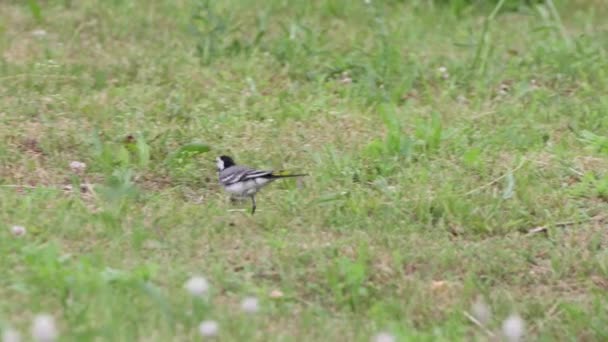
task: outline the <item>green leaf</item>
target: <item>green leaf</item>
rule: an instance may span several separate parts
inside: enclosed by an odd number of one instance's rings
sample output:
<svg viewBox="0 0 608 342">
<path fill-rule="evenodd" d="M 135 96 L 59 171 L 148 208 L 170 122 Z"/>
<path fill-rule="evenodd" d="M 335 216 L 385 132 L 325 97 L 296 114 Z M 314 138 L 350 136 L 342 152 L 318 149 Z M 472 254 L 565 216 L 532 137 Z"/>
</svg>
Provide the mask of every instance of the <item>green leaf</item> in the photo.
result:
<svg viewBox="0 0 608 342">
<path fill-rule="evenodd" d="M 178 153 L 204 153 L 210 151 L 210 147 L 209 146 L 202 143 L 197 142 L 193 142 L 193 143 L 188 144 L 181 147 L 178 151 Z"/>
<path fill-rule="evenodd" d="M 344 192 L 331 193 L 327 194 L 321 196 L 313 202 L 318 204 L 342 200 L 348 196 L 350 194 L 346 191 L 342 191 Z"/>
<path fill-rule="evenodd" d="M 210 146 L 199 142 L 193 142 L 180 147 L 170 158 L 170 162 L 176 162 L 180 164 L 184 163 L 187 159 L 189 159 L 197 155 L 208 152 L 211 150 Z"/>
<path fill-rule="evenodd" d="M 515 179 L 512 173 L 513 172 L 509 172 L 506 177 L 506 179 L 507 183 L 505 188 L 503 191 L 502 198 L 505 199 L 509 199 L 513 196 L 515 188 Z"/>
<path fill-rule="evenodd" d="M 595 133 L 586 130 L 582 130 L 580 134 L 579 140 L 586 144 L 589 148 L 601 153 L 608 153 L 608 137 L 595 134 Z"/>
<path fill-rule="evenodd" d="M 142 167 L 146 167 L 148 164 L 150 160 L 150 148 L 149 146 L 143 137 L 144 136 L 140 136 L 137 138 L 136 145 L 136 150 L 138 158 L 139 166 Z"/>
<path fill-rule="evenodd" d="M 152 283 L 147 281 L 143 282 L 140 282 L 139 285 L 140 290 L 149 297 L 152 301 L 156 303 L 160 309 L 162 313 L 168 320 L 173 321 L 173 314 L 169 302 L 162 292 L 161 289 Z"/>
<path fill-rule="evenodd" d="M 42 19 L 42 13 L 40 5 L 37 0 L 29 0 L 28 2 L 30 10 L 32 14 L 37 21 L 41 21 Z"/>
</svg>

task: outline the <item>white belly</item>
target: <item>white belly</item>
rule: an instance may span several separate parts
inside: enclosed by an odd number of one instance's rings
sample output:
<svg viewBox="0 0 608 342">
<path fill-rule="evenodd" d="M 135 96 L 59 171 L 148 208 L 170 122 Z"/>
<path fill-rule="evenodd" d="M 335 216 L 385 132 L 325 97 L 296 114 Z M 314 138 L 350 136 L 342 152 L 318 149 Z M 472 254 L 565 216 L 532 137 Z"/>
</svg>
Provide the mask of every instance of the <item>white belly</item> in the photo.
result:
<svg viewBox="0 0 608 342">
<path fill-rule="evenodd" d="M 255 193 L 265 185 L 272 181 L 271 179 L 263 178 L 257 178 L 250 180 L 229 185 L 225 187 L 226 191 L 236 196 L 241 197 L 245 197 L 254 195 Z"/>
</svg>

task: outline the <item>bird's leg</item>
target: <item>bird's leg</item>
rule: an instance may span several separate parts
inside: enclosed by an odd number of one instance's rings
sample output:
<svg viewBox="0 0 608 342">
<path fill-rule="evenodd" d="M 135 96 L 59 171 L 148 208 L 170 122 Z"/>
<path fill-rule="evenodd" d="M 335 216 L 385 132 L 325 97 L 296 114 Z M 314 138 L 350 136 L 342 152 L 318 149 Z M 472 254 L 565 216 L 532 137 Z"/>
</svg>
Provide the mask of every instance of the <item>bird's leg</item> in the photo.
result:
<svg viewBox="0 0 608 342">
<path fill-rule="evenodd" d="M 251 196 L 252 204 L 252 208 L 251 212 L 252 216 L 254 214 L 256 209 L 256 205 L 255 196 L 253 195 Z"/>
</svg>

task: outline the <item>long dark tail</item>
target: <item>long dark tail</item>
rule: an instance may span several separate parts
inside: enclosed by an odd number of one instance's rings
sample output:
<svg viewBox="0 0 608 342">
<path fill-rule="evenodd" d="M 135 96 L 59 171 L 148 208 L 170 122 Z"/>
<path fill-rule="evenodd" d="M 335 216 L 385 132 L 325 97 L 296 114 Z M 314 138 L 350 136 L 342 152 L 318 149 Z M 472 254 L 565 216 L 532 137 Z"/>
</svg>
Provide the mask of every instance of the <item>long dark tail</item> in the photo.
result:
<svg viewBox="0 0 608 342">
<path fill-rule="evenodd" d="M 308 174 L 282 174 L 279 172 L 277 173 L 273 173 L 269 175 L 269 178 L 274 179 L 284 178 L 297 177 L 301 177 L 308 176 Z"/>
</svg>

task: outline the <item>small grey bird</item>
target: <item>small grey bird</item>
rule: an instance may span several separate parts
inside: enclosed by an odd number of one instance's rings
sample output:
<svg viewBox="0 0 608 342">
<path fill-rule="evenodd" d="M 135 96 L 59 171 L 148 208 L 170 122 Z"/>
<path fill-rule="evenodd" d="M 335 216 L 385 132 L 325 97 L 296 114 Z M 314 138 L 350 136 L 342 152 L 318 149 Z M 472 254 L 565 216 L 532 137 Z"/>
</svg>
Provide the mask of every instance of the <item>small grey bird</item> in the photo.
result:
<svg viewBox="0 0 608 342">
<path fill-rule="evenodd" d="M 273 181 L 280 178 L 296 177 L 307 176 L 307 174 L 291 174 L 279 171 L 265 170 L 258 170 L 236 164 L 232 158 L 228 156 L 222 155 L 216 159 L 219 181 L 226 191 L 230 193 L 232 198 L 251 198 L 252 204 L 251 215 L 255 213 L 256 207 L 255 194 L 263 187 Z"/>
</svg>

